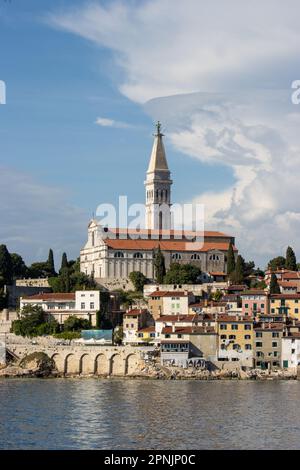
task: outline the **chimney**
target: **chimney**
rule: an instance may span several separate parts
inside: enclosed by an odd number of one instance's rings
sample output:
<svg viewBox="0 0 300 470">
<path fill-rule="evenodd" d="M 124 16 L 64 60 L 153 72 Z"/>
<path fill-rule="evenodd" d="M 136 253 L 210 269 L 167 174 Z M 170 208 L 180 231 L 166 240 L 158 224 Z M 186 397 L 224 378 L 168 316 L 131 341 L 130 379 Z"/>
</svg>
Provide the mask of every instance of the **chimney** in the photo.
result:
<svg viewBox="0 0 300 470">
<path fill-rule="evenodd" d="M 172 333 L 175 333 L 175 325 L 176 324 L 172 323 Z"/>
<path fill-rule="evenodd" d="M 262 329 L 265 329 L 265 322 L 262 322 Z"/>
</svg>

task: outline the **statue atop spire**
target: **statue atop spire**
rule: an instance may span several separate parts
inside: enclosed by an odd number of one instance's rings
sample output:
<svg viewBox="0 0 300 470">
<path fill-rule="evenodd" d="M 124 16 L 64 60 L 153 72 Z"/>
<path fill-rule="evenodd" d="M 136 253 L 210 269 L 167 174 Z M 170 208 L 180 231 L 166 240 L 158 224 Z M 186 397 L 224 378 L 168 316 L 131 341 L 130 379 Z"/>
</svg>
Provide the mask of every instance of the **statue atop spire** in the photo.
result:
<svg viewBox="0 0 300 470">
<path fill-rule="evenodd" d="M 155 136 L 163 136 L 165 135 L 161 133 L 161 125 L 160 121 L 157 121 L 156 126 L 155 124 L 156 129 L 156 133 Z"/>
</svg>

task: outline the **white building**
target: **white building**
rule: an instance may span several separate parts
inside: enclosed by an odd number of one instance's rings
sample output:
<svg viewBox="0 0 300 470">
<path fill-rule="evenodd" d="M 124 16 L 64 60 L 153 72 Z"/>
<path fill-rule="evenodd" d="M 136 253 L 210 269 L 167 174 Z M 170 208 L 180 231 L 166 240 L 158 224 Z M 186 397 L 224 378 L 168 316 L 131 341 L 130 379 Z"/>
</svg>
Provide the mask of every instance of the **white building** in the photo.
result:
<svg viewBox="0 0 300 470">
<path fill-rule="evenodd" d="M 300 365 L 300 332 L 294 332 L 287 336 L 283 336 L 282 339 L 281 365 L 281 367 L 286 368 L 293 369 L 296 371 L 298 365 Z"/>
<path fill-rule="evenodd" d="M 20 297 L 20 309 L 22 310 L 25 306 L 30 305 L 34 306 L 36 305 L 42 307 L 43 311 L 48 314 L 62 324 L 71 316 L 76 316 L 76 317 L 90 320 L 92 325 L 96 325 L 96 314 L 100 307 L 100 291 L 96 290 L 91 291 L 86 290 L 82 291 L 77 291 L 74 293 L 51 293 L 39 294 L 28 297 Z"/>
<path fill-rule="evenodd" d="M 234 247 L 234 237 L 217 231 L 191 232 L 182 235 L 182 231 L 172 229 L 171 210 L 171 188 L 172 182 L 163 143 L 163 135 L 158 124 L 145 182 L 146 199 L 145 204 L 145 229 L 136 230 L 102 227 L 96 219 L 91 220 L 88 226 L 88 240 L 80 254 L 80 261 L 81 271 L 88 275 L 93 275 L 97 281 L 103 284 L 117 279 L 121 282 L 126 279 L 132 271 L 141 271 L 149 280 L 154 278 L 154 252 L 159 246 L 164 255 L 167 269 L 172 262 L 184 263 L 193 263 L 204 272 L 226 273 L 226 257 L 230 241 L 236 255 L 238 250 Z"/>
</svg>

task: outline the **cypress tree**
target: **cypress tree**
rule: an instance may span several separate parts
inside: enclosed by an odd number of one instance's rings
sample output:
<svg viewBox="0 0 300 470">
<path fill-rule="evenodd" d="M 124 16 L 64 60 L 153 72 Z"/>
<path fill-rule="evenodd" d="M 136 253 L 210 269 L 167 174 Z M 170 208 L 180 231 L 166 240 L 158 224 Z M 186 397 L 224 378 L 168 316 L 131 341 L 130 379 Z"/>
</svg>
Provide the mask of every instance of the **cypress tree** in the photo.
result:
<svg viewBox="0 0 300 470">
<path fill-rule="evenodd" d="M 280 288 L 278 284 L 277 278 L 275 274 L 276 273 L 272 273 L 270 281 L 270 294 L 279 294 L 280 292 Z"/>
<path fill-rule="evenodd" d="M 235 259 L 234 254 L 232 242 L 230 242 L 227 255 L 227 275 L 229 276 L 234 272 L 236 263 L 235 264 Z"/>
<path fill-rule="evenodd" d="M 68 268 L 68 263 L 67 254 L 64 252 L 62 256 L 61 266 L 61 270 L 65 269 L 63 268 Z"/>
<path fill-rule="evenodd" d="M 241 284 L 243 282 L 244 278 L 244 260 L 241 255 L 238 255 L 234 271 L 231 273 L 230 277 L 233 282 L 237 284 Z"/>
<path fill-rule="evenodd" d="M 3 245 L 0 245 L 0 277 L 2 278 L 2 282 L 5 284 L 9 284 L 12 282 L 13 274 L 13 266 L 11 256 L 6 246 L 6 245 L 1 244 Z"/>
<path fill-rule="evenodd" d="M 49 253 L 47 263 L 50 275 L 53 276 L 57 273 L 55 271 L 54 259 L 53 250 L 51 249 L 50 248 Z"/>
<path fill-rule="evenodd" d="M 155 278 L 157 283 L 162 284 L 166 273 L 165 264 L 165 259 L 163 254 L 161 251 L 160 246 L 159 246 L 157 251 L 154 255 L 154 262 Z"/>
<path fill-rule="evenodd" d="M 291 271 L 296 271 L 297 269 L 297 265 L 296 258 L 295 254 L 293 250 L 289 245 L 286 252 L 286 258 L 285 265 L 286 269 L 293 270 Z"/>
</svg>

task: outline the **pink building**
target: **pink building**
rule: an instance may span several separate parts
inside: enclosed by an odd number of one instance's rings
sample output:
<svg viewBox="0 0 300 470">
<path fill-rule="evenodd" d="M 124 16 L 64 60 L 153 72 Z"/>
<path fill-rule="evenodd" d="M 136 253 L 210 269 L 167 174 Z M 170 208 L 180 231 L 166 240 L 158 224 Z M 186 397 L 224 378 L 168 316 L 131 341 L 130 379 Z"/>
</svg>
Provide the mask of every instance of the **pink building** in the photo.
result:
<svg viewBox="0 0 300 470">
<path fill-rule="evenodd" d="M 256 289 L 252 289 L 242 292 L 240 295 L 242 302 L 242 315 L 247 316 L 251 316 L 255 317 L 259 314 L 264 314 L 268 313 L 268 294 L 264 290 Z"/>
</svg>

